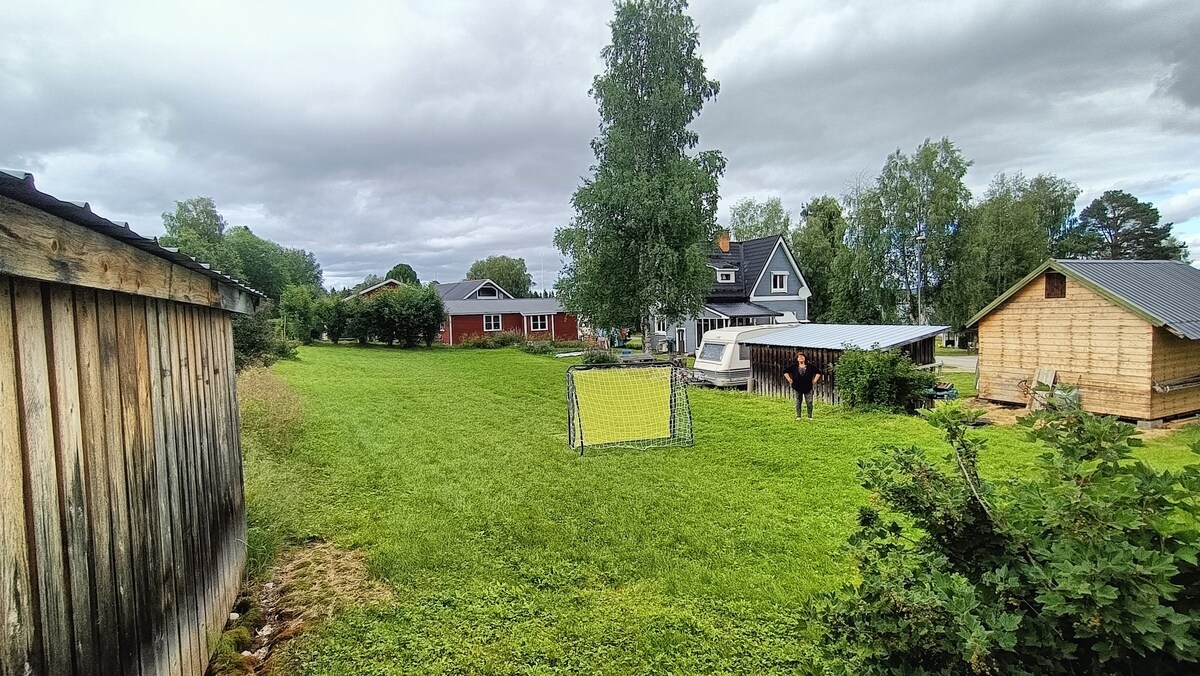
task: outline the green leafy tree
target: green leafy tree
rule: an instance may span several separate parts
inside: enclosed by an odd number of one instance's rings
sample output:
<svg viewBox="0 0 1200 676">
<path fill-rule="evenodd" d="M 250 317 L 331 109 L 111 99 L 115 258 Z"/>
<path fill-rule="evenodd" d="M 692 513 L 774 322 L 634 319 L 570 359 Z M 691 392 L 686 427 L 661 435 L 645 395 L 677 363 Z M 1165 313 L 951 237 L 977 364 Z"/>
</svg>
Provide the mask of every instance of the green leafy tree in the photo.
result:
<svg viewBox="0 0 1200 676">
<path fill-rule="evenodd" d="M 889 239 L 888 264 L 890 273 L 898 280 L 905 308 L 904 318 L 911 323 L 923 323 L 938 304 L 943 285 L 954 262 L 954 235 L 968 210 L 971 196 L 963 181 L 970 163 L 947 137 L 935 143 L 927 139 L 910 156 L 898 150 L 890 156 L 876 181 L 872 196 L 878 207 L 871 211 L 879 216 Z"/>
<path fill-rule="evenodd" d="M 777 235 L 791 237 L 792 227 L 791 214 L 783 206 L 779 197 L 772 197 L 760 202 L 750 197 L 737 201 L 731 209 L 730 220 L 730 227 L 734 241 L 741 241 Z"/>
<path fill-rule="evenodd" d="M 283 317 L 287 333 L 290 338 L 297 339 L 307 344 L 319 333 L 322 327 L 321 318 L 320 298 L 317 291 L 310 286 L 290 285 L 282 292 L 280 304 L 280 311 Z"/>
<path fill-rule="evenodd" d="M 880 202 L 872 189 L 860 183 L 854 185 L 845 197 L 849 215 L 844 246 L 835 254 L 831 276 L 831 294 L 827 322 L 872 324 L 897 322 L 900 295 L 896 277 L 890 273 L 887 263 L 890 243 L 884 220 L 880 212 Z"/>
<path fill-rule="evenodd" d="M 1056 239 L 1061 243 L 1073 214 L 1073 203 L 1079 188 L 1057 177 L 1042 175 L 1030 180 L 1019 174 L 1000 174 L 995 176 L 982 200 L 974 206 L 960 225 L 954 248 L 954 265 L 950 270 L 937 310 L 937 321 L 956 327 L 964 325 L 972 316 L 1049 257 Z"/>
<path fill-rule="evenodd" d="M 403 263 L 398 263 L 389 270 L 385 275 L 384 279 L 393 279 L 406 284 L 416 285 L 420 283 L 416 273 L 410 265 Z"/>
<path fill-rule="evenodd" d="M 1145 260 L 1185 260 L 1187 256 L 1186 246 L 1171 234 L 1172 223 L 1160 224 L 1160 213 L 1151 203 L 1139 201 L 1136 197 L 1124 191 L 1110 190 L 1094 200 L 1080 213 L 1079 226 L 1085 238 L 1094 245 L 1087 257 L 1106 259 Z"/>
<path fill-rule="evenodd" d="M 791 246 L 804 277 L 812 293 L 808 303 L 808 318 L 814 322 L 828 322 L 832 316 L 834 267 L 838 255 L 846 248 L 845 239 L 848 227 L 838 200 L 828 195 L 812 198 L 801 212 L 801 225 L 793 232 Z"/>
<path fill-rule="evenodd" d="M 226 221 L 217 209 L 213 198 L 196 197 L 175 203 L 175 211 L 162 213 L 165 234 L 159 241 L 164 246 L 177 248 L 225 273 L 240 279 L 244 277 L 244 272 L 237 257 L 229 249 L 225 241 Z"/>
<path fill-rule="evenodd" d="M 997 486 L 980 477 L 977 464 L 986 442 L 969 434 L 970 425 L 981 413 L 952 403 L 929 412 L 928 420 L 943 430 L 952 450 L 945 463 L 932 462 L 921 449 L 910 446 L 884 446 L 880 456 L 859 462 L 865 487 L 872 492 L 871 506 L 860 509 L 858 530 L 849 538 L 857 580 L 824 597 L 812 611 L 812 627 L 828 669 L 850 673 L 997 674 L 1195 674 L 1200 656 L 1200 535 L 1194 527 L 1200 517 L 1200 464 L 1177 471 L 1158 471 L 1131 455 L 1140 442 L 1132 425 L 1083 412 L 1070 398 L 1053 397 L 1049 408 L 1022 419 L 1033 437 L 1050 447 L 1039 459 L 1039 470 Z"/>
<path fill-rule="evenodd" d="M 483 259 L 477 260 L 471 265 L 466 274 L 466 279 L 490 279 L 517 298 L 527 298 L 533 296 L 531 289 L 534 280 L 529 273 L 524 259 L 500 255 L 493 255 Z"/>
<path fill-rule="evenodd" d="M 611 26 L 612 42 L 602 52 L 606 71 L 595 78 L 591 92 L 600 107 L 600 133 L 592 144 L 596 159 L 591 175 L 571 198 L 576 214 L 570 225 L 558 230 L 554 241 L 568 259 L 556 289 L 565 307 L 596 326 L 639 327 L 649 336 L 651 310 L 671 321 L 698 313 L 714 278 L 706 260 L 718 229 L 715 219 L 718 197 L 718 181 L 726 163 L 717 150 L 688 154 L 700 141 L 697 133 L 688 128 L 706 102 L 717 94 L 720 84 L 708 79 L 698 50 L 699 36 L 682 0 L 631 0 L 618 3 Z"/>
<path fill-rule="evenodd" d="M 324 296 L 319 300 L 317 310 L 319 321 L 323 326 L 326 334 L 331 342 L 336 344 L 343 338 L 348 336 L 351 312 L 350 305 L 343 296 L 333 293 Z"/>
<path fill-rule="evenodd" d="M 371 312 L 371 307 L 368 301 L 360 296 L 354 295 L 344 301 L 347 319 L 345 335 L 354 339 L 361 345 L 367 344 L 372 336 L 373 322 Z"/>
</svg>

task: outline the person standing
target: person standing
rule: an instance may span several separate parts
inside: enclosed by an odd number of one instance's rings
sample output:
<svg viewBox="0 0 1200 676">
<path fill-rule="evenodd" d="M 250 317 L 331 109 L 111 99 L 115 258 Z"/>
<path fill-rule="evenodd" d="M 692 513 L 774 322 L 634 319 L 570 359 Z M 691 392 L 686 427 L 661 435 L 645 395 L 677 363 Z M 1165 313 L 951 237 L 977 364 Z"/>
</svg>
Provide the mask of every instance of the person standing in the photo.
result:
<svg viewBox="0 0 1200 676">
<path fill-rule="evenodd" d="M 796 363 L 790 365 L 785 369 L 783 374 L 786 381 L 791 385 L 796 397 L 796 419 L 802 419 L 802 404 L 807 404 L 807 412 L 809 420 L 813 418 L 813 386 L 821 380 L 821 374 L 812 366 L 807 363 L 806 355 L 801 352 L 796 352 Z"/>
</svg>

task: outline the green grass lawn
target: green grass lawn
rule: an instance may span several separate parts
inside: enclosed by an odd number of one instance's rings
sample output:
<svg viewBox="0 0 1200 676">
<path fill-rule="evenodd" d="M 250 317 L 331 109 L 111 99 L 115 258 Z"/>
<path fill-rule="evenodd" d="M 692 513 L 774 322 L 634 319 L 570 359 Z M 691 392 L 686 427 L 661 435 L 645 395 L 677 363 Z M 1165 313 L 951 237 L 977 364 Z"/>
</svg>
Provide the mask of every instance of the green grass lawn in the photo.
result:
<svg viewBox="0 0 1200 676">
<path fill-rule="evenodd" d="M 283 542 L 315 536 L 365 552 L 373 571 L 398 589 L 397 604 L 341 614 L 290 645 L 291 667 L 304 674 L 495 673 L 765 672 L 803 670 L 808 653 L 798 622 L 808 596 L 849 580 L 842 546 L 866 497 L 855 476 L 855 462 L 881 443 L 913 443 L 942 453 L 948 450 L 935 429 L 912 417 L 857 414 L 818 404 L 815 421 L 795 421 L 791 401 L 705 389 L 691 389 L 696 446 L 645 451 L 601 449 L 581 457 L 566 446 L 565 361 L 506 350 L 400 350 L 348 347 L 311 347 L 273 369 L 299 396 L 279 405 L 281 411 L 298 410 L 293 437 L 273 426 L 269 406 L 244 401 L 247 497 L 253 558 L 258 562 Z M 985 474 L 997 478 L 1027 471 L 1039 450 L 1012 427 L 982 429 L 990 447 L 979 460 Z M 1195 427 L 1148 444 L 1142 455 L 1159 467 L 1178 467 L 1191 459 L 1184 442 L 1200 435 Z"/>
<path fill-rule="evenodd" d="M 975 351 L 953 347 L 947 347 L 935 344 L 935 355 L 940 356 L 973 356 L 978 353 Z"/>
</svg>

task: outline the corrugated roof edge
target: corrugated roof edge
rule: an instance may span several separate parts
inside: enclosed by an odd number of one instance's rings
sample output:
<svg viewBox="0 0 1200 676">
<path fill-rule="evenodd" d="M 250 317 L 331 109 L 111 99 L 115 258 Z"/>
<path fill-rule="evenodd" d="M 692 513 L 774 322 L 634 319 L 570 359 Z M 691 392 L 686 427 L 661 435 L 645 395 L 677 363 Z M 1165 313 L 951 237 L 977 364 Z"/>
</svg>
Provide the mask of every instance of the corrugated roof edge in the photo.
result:
<svg viewBox="0 0 1200 676">
<path fill-rule="evenodd" d="M 1164 327 L 1181 337 L 1188 338 L 1161 318 L 1149 312 L 1092 280 L 1085 277 L 1071 269 L 1069 265 L 1090 262 L 1086 260 L 1064 259 L 1049 259 L 1012 286 L 980 311 L 965 324 L 967 328 L 974 326 L 987 315 L 1004 303 L 1014 294 L 1048 269 L 1054 270 L 1086 286 L 1115 304 L 1125 309 L 1156 327 Z M 1119 261 L 1123 263 L 1162 263 L 1167 261 Z M 1100 263 L 1111 263 L 1115 261 L 1094 261 Z M 1187 263 L 1178 262 L 1183 266 Z"/>
<path fill-rule="evenodd" d="M 133 231 L 126 222 L 118 223 L 94 214 L 87 202 L 64 201 L 40 191 L 36 188 L 33 175 L 27 172 L 0 169 L 0 195 L 39 209 L 72 223 L 89 229 L 196 272 L 220 282 L 234 287 L 257 298 L 266 298 L 264 294 L 213 268 L 208 264 L 175 249 L 160 245 L 157 239 L 142 236 Z"/>
</svg>

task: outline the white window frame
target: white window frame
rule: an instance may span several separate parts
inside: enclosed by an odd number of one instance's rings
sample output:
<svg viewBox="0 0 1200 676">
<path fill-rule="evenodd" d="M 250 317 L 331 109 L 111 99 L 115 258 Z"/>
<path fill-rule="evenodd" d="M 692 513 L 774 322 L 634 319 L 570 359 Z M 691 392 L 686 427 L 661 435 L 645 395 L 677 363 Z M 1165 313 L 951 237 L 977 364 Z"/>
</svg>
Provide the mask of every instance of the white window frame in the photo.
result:
<svg viewBox="0 0 1200 676">
<path fill-rule="evenodd" d="M 771 276 L 772 274 L 771 293 L 786 293 L 788 289 L 788 273 L 780 271 L 772 271 Z M 782 287 L 778 286 L 776 282 L 782 279 Z"/>
<path fill-rule="evenodd" d="M 498 314 L 493 314 L 489 315 L 483 315 L 483 330 L 488 332 L 501 331 L 502 329 L 502 315 Z M 489 328 L 489 324 L 493 324 L 493 328 Z M 494 322 L 490 321 L 494 319 Z"/>
<path fill-rule="evenodd" d="M 717 273 L 717 279 L 718 283 L 727 284 L 735 283 L 735 271 L 719 270 Z"/>
<path fill-rule="evenodd" d="M 657 317 L 655 319 L 655 335 L 666 335 L 668 328 L 667 320 L 665 318 Z"/>
<path fill-rule="evenodd" d="M 476 297 L 479 299 L 497 299 L 500 295 L 497 289 L 489 285 L 482 285 L 476 292 Z M 484 296 L 484 291 L 488 291 L 488 295 Z"/>
<path fill-rule="evenodd" d="M 531 315 L 529 318 L 529 331 L 534 332 L 544 332 L 549 330 L 549 315 L 542 314 L 544 315 Z"/>
</svg>

